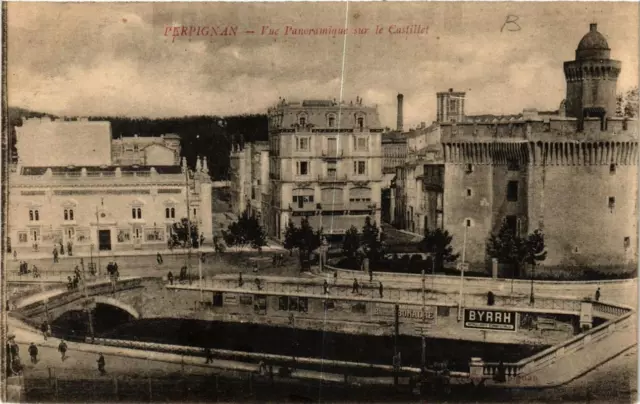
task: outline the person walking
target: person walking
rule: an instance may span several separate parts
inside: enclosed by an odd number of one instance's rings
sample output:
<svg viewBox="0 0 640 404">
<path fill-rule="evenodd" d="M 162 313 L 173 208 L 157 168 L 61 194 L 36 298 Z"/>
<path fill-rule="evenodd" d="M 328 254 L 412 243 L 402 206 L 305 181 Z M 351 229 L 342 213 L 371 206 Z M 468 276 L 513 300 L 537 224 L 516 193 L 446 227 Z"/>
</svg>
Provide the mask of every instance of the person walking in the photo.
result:
<svg viewBox="0 0 640 404">
<path fill-rule="evenodd" d="M 105 375 L 106 374 L 106 370 L 105 369 L 106 363 L 104 357 L 102 353 L 99 353 L 99 357 L 97 361 L 98 367 L 98 369 L 101 375 Z"/>
<path fill-rule="evenodd" d="M 40 329 L 43 334 L 44 339 L 46 342 L 47 338 L 48 326 L 48 322 L 45 320 L 41 325 Z"/>
<path fill-rule="evenodd" d="M 328 291 L 329 285 L 326 279 L 325 278 L 323 285 L 324 294 L 328 294 L 330 292 Z"/>
<path fill-rule="evenodd" d="M 29 354 L 31 359 L 31 363 L 35 364 L 38 362 L 37 357 L 38 353 L 38 349 L 36 345 L 32 342 L 31 342 L 28 349 Z"/>
<path fill-rule="evenodd" d="M 61 354 L 61 360 L 63 361 L 66 359 L 67 345 L 64 340 L 61 340 L 61 341 L 58 347 L 58 350 Z"/>
<path fill-rule="evenodd" d="M 257 290 L 262 290 L 261 282 L 259 278 L 256 278 L 255 281 L 255 283 Z"/>
<path fill-rule="evenodd" d="M 596 302 L 599 301 L 601 295 L 600 288 L 601 287 L 598 287 L 596 292 L 595 293 L 595 300 Z"/>
<path fill-rule="evenodd" d="M 379 284 L 379 292 L 380 298 L 383 298 L 383 285 L 381 281 Z"/>
<path fill-rule="evenodd" d="M 173 285 L 173 281 L 174 279 L 173 275 L 171 271 L 170 270 L 167 276 L 167 278 L 170 283 L 170 285 Z"/>
<path fill-rule="evenodd" d="M 53 262 L 56 263 L 58 262 L 58 252 L 57 247 L 54 247 L 52 252 L 53 256 Z"/>
<path fill-rule="evenodd" d="M 244 282 L 243 279 L 241 271 L 239 274 L 238 283 L 238 287 L 243 287 Z"/>
<path fill-rule="evenodd" d="M 158 252 L 156 257 L 157 261 L 157 262 L 160 266 L 163 262 L 163 259 L 161 254 L 159 253 L 161 252 Z"/>
<path fill-rule="evenodd" d="M 334 285 L 337 285 L 338 274 L 336 269 L 333 274 L 333 280 Z"/>
<path fill-rule="evenodd" d="M 205 347 L 204 350 L 205 357 L 206 359 L 205 364 L 208 364 L 213 363 L 213 355 L 211 350 L 209 347 Z"/>
<path fill-rule="evenodd" d="M 354 278 L 353 286 L 352 289 L 352 293 L 356 293 L 356 295 L 359 291 L 359 285 L 356 278 Z"/>
</svg>

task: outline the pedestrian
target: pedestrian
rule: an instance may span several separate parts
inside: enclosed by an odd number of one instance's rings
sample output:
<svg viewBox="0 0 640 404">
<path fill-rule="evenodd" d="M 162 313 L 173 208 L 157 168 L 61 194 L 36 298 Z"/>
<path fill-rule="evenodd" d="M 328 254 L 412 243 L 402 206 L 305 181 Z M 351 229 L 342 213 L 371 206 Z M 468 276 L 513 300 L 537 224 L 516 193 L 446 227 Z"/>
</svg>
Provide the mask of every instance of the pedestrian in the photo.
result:
<svg viewBox="0 0 640 404">
<path fill-rule="evenodd" d="M 598 301 L 599 301 L 601 295 L 600 288 L 601 287 L 598 287 L 596 292 L 595 295 L 595 300 Z"/>
<path fill-rule="evenodd" d="M 259 372 L 261 376 L 266 374 L 267 372 L 267 366 L 264 360 L 260 360 L 259 365 Z"/>
<path fill-rule="evenodd" d="M 61 241 L 60 244 L 60 254 L 63 255 L 65 254 L 64 247 Z"/>
<path fill-rule="evenodd" d="M 238 283 L 238 287 L 242 287 L 244 283 L 241 271 L 239 274 Z"/>
<path fill-rule="evenodd" d="M 17 252 L 14 248 L 13 255 L 14 261 L 17 260 Z"/>
<path fill-rule="evenodd" d="M 33 274 L 33 277 L 36 278 L 40 278 L 41 275 L 40 274 L 38 268 L 34 265 L 32 270 Z"/>
<path fill-rule="evenodd" d="M 52 252 L 53 256 L 53 262 L 56 263 L 58 262 L 58 252 L 57 247 L 54 247 Z"/>
<path fill-rule="evenodd" d="M 338 275 L 337 270 L 335 270 L 333 276 L 334 285 L 338 285 L 337 284 Z"/>
<path fill-rule="evenodd" d="M 64 340 L 61 340 L 61 341 L 58 347 L 58 350 L 61 354 L 61 359 L 63 362 L 66 358 L 67 345 Z"/>
<path fill-rule="evenodd" d="M 72 276 L 68 276 L 68 280 L 67 287 L 68 285 L 68 290 L 72 290 L 73 288 L 73 281 L 71 277 Z"/>
<path fill-rule="evenodd" d="M 173 285 L 173 281 L 174 279 L 173 275 L 171 271 L 170 270 L 167 276 L 167 278 L 170 283 L 170 285 Z"/>
<path fill-rule="evenodd" d="M 84 262 L 83 258 L 80 258 L 80 265 L 82 269 L 82 272 L 84 272 Z"/>
<path fill-rule="evenodd" d="M 352 289 L 352 293 L 358 293 L 359 291 L 359 286 L 356 278 L 354 278 L 353 287 Z"/>
<path fill-rule="evenodd" d="M 81 273 L 78 265 L 76 265 L 74 269 L 75 276 L 78 278 L 82 277 L 81 276 Z"/>
<path fill-rule="evenodd" d="M 50 337 L 52 336 L 52 332 L 51 325 L 49 324 L 47 324 L 47 329 L 46 334 L 49 338 Z"/>
<path fill-rule="evenodd" d="M 279 265 L 282 266 L 284 265 L 284 256 L 281 252 L 279 255 Z"/>
<path fill-rule="evenodd" d="M 329 286 L 327 281 L 325 278 L 323 285 L 324 294 L 328 294 L 328 288 Z"/>
<path fill-rule="evenodd" d="M 36 345 L 35 345 L 32 341 L 28 349 L 29 354 L 31 359 L 31 363 L 35 364 L 38 362 L 37 357 L 38 353 L 38 349 Z"/>
<path fill-rule="evenodd" d="M 380 298 L 383 298 L 383 285 L 381 281 L 379 284 L 379 292 Z"/>
<path fill-rule="evenodd" d="M 73 283 L 73 289 L 76 290 L 78 289 L 79 279 L 78 275 L 74 276 Z"/>
<path fill-rule="evenodd" d="M 160 253 L 159 251 L 157 254 L 156 260 L 157 258 L 157 262 L 160 266 L 163 262 L 163 259 L 161 254 Z"/>
<path fill-rule="evenodd" d="M 254 262 L 253 272 L 256 273 L 259 271 L 259 267 L 257 261 L 255 264 Z"/>
<path fill-rule="evenodd" d="M 45 320 L 41 325 L 40 329 L 43 334 L 44 339 L 45 341 L 47 340 L 48 322 Z"/>
<path fill-rule="evenodd" d="M 204 351 L 206 360 L 205 363 L 206 364 L 213 363 L 213 355 L 211 350 L 209 347 L 205 347 Z"/>
<path fill-rule="evenodd" d="M 370 282 L 373 282 L 373 270 L 371 269 L 369 269 L 369 276 Z"/>
<path fill-rule="evenodd" d="M 204 243 L 205 238 L 203 233 L 201 233 L 199 241 L 199 247 L 202 247 Z"/>
<path fill-rule="evenodd" d="M 259 278 L 256 278 L 255 280 L 255 284 L 258 290 L 262 290 L 261 282 Z"/>
<path fill-rule="evenodd" d="M 101 375 L 105 375 L 106 374 L 106 370 L 105 369 L 106 363 L 104 357 L 102 353 L 99 353 L 99 357 L 97 361 L 98 367 L 98 369 Z"/>
</svg>

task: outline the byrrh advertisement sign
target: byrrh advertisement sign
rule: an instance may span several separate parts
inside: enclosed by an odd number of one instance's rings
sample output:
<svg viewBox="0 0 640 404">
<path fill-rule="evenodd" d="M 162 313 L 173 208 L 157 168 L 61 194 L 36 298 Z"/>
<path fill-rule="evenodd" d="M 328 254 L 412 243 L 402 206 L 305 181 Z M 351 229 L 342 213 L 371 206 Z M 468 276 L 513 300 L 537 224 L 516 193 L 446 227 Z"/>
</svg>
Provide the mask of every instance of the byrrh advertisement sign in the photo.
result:
<svg viewBox="0 0 640 404">
<path fill-rule="evenodd" d="M 464 311 L 464 328 L 473 329 L 493 330 L 502 331 L 517 331 L 517 312 L 498 310 L 484 310 L 465 308 Z"/>
</svg>

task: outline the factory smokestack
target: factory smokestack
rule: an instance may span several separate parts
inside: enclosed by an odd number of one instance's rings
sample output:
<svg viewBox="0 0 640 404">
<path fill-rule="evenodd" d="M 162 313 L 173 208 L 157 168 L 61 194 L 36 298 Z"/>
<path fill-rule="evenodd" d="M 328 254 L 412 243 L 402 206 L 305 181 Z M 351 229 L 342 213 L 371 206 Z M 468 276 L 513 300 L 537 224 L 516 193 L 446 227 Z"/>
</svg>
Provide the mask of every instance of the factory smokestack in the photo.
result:
<svg viewBox="0 0 640 404">
<path fill-rule="evenodd" d="M 399 131 L 403 131 L 403 94 L 398 94 L 397 97 L 397 130 Z"/>
</svg>

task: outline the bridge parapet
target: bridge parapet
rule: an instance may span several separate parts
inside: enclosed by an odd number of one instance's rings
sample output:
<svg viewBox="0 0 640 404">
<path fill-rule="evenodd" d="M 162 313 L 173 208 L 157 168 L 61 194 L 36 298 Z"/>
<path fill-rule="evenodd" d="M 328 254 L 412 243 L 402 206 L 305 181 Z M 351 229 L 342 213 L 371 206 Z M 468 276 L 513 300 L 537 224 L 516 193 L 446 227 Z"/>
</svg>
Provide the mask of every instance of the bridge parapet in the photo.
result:
<svg viewBox="0 0 640 404">
<path fill-rule="evenodd" d="M 605 303 L 601 303 L 602 306 L 609 306 L 613 311 L 615 306 L 621 311 L 625 310 L 622 316 L 606 322 L 586 332 L 566 341 L 551 347 L 527 358 L 525 358 L 515 363 L 503 363 L 505 374 L 506 383 L 517 381 L 516 385 L 529 384 L 536 384 L 535 379 L 530 376 L 534 372 L 549 365 L 558 359 L 572 354 L 618 331 L 628 327 L 633 326 L 635 313 L 632 309 Z M 498 372 L 501 364 L 494 362 L 482 363 L 482 373 L 484 378 L 493 378 Z"/>
</svg>

